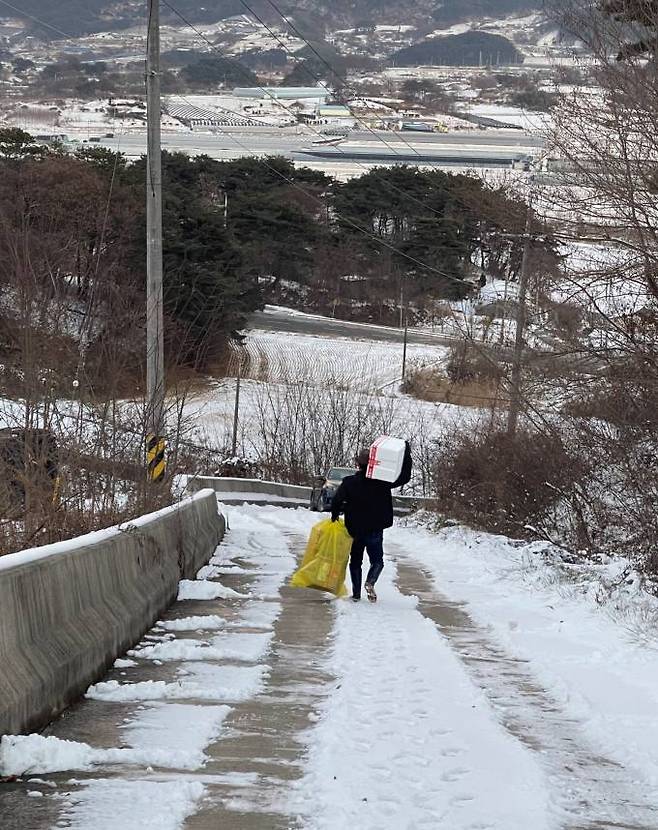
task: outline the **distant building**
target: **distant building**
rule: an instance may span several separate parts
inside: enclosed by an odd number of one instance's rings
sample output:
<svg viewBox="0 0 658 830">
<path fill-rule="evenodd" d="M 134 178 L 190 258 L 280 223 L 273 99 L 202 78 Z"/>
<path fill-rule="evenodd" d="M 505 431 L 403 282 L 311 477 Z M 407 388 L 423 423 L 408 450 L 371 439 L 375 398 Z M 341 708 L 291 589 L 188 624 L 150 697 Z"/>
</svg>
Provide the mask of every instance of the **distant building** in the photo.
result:
<svg viewBox="0 0 658 830">
<path fill-rule="evenodd" d="M 198 127 L 250 127 L 267 126 L 267 122 L 242 116 L 229 112 L 207 110 L 190 104 L 166 103 L 163 108 L 166 113 L 192 129 Z"/>
<path fill-rule="evenodd" d="M 125 99 L 109 98 L 106 112 L 111 118 L 145 120 L 146 118 L 146 106 L 145 102 L 138 99 Z"/>
<path fill-rule="evenodd" d="M 318 106 L 316 111 L 318 118 L 329 118 L 333 119 L 338 118 L 349 118 L 354 119 L 351 111 L 348 106 L 337 104 L 325 104 Z"/>
<path fill-rule="evenodd" d="M 306 113 L 301 115 L 302 120 L 311 125 L 322 126 L 323 130 L 335 132 L 337 130 L 344 134 L 355 126 L 357 120 L 348 106 L 341 104 L 328 104 L 322 103 L 317 106 L 313 113 Z"/>
<path fill-rule="evenodd" d="M 53 144 L 64 143 L 68 142 L 69 138 L 67 134 L 59 133 L 54 134 L 40 134 L 33 136 L 36 142 L 44 144 Z"/>
</svg>

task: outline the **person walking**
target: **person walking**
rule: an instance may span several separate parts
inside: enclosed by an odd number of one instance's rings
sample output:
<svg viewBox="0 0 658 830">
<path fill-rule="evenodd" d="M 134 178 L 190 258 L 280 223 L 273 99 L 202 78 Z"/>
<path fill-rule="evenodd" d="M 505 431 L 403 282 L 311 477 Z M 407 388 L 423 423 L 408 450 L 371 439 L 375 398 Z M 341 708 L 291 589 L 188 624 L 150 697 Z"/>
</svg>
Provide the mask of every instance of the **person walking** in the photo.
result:
<svg viewBox="0 0 658 830">
<path fill-rule="evenodd" d="M 411 477 L 412 462 L 410 445 L 407 441 L 401 472 L 397 480 L 392 483 L 366 477 L 370 449 L 362 449 L 355 458 L 358 468 L 356 473 L 343 479 L 333 498 L 331 514 L 332 521 L 336 521 L 342 511 L 345 515 L 345 525 L 353 539 L 349 566 L 354 602 L 361 599 L 363 553 L 367 550 L 370 565 L 365 584 L 365 592 L 370 602 L 376 602 L 375 584 L 383 569 L 383 530 L 393 525 L 393 507 L 391 490 L 408 483 Z"/>
</svg>

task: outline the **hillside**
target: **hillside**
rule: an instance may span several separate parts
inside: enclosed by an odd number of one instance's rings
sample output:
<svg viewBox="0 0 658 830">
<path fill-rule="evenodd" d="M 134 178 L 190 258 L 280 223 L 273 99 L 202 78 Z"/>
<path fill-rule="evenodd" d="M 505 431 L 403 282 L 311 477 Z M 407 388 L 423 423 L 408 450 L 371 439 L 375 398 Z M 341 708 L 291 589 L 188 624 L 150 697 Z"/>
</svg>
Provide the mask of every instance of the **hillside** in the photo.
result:
<svg viewBox="0 0 658 830">
<path fill-rule="evenodd" d="M 523 56 L 506 37 L 478 31 L 469 31 L 464 33 L 428 39 L 401 50 L 392 56 L 395 66 L 439 65 L 470 66 L 505 64 L 517 64 L 523 62 Z"/>
<path fill-rule="evenodd" d="M 422 0 L 401 3 L 390 0 L 340 0 L 330 3 L 319 0 L 288 0 L 280 5 L 281 10 L 297 19 L 298 24 L 317 26 L 319 22 L 327 28 L 349 25 L 414 22 L 420 27 L 427 24 L 428 19 L 447 25 L 465 20 L 480 19 L 484 16 L 497 17 L 524 10 L 536 10 L 542 7 L 542 0 Z M 140 0 L 63 0 L 54 4 L 51 0 L 14 0 L 12 6 L 25 13 L 26 19 L 36 17 L 43 22 L 73 35 L 105 30 L 114 30 L 140 22 L 144 14 L 144 2 Z M 195 0 L 176 0 L 175 7 L 193 21 L 215 21 L 246 12 L 241 0 L 209 0 L 201 5 Z M 267 0 L 257 0 L 250 6 L 260 15 L 275 21 L 278 16 Z M 45 34 L 55 35 L 52 31 L 33 22 L 34 28 Z M 163 20 L 173 16 L 164 6 L 162 10 Z"/>
<path fill-rule="evenodd" d="M 545 6 L 542 0 L 445 0 L 445 2 L 435 4 L 436 8 L 432 12 L 433 19 L 442 24 L 451 24 L 470 19 L 480 19 L 484 17 L 499 17 L 517 12 L 540 10 Z"/>
</svg>

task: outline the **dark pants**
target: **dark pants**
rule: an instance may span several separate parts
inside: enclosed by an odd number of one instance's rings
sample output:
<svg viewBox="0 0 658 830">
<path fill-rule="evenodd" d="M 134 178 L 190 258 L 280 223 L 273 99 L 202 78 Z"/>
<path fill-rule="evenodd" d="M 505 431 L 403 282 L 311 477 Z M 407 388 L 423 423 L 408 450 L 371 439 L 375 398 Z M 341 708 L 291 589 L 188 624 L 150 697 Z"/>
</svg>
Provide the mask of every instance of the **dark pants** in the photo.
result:
<svg viewBox="0 0 658 830">
<path fill-rule="evenodd" d="M 384 567 L 383 558 L 383 531 L 379 530 L 353 539 L 349 566 L 353 593 L 356 598 L 361 596 L 363 554 L 367 551 L 370 563 L 370 567 L 365 582 L 373 584 L 377 581 Z"/>
</svg>

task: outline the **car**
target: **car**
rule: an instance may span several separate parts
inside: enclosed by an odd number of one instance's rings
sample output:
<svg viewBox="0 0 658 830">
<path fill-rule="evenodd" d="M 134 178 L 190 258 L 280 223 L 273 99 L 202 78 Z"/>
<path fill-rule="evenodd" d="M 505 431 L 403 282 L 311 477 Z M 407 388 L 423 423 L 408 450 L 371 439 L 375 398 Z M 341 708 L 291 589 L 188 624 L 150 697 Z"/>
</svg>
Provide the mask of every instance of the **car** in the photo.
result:
<svg viewBox="0 0 658 830">
<path fill-rule="evenodd" d="M 314 481 L 311 493 L 309 506 L 310 510 L 322 512 L 330 510 L 333 497 L 340 484 L 344 478 L 355 473 L 355 469 L 351 468 L 335 467 L 331 467 L 324 476 L 318 476 Z"/>
</svg>

